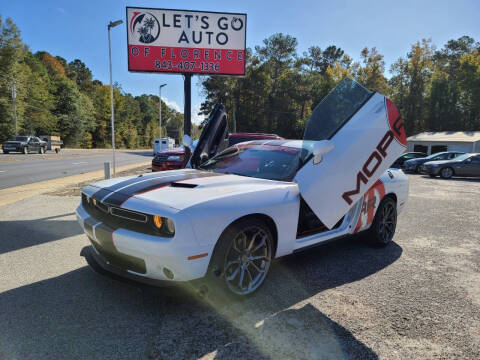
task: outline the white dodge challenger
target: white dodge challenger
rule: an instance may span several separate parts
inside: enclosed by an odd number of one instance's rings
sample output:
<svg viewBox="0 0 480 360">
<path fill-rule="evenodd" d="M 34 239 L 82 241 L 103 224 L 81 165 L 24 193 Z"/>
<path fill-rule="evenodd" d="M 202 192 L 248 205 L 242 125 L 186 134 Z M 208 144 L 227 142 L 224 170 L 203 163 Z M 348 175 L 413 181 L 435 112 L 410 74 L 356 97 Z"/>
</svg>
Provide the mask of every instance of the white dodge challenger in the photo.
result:
<svg viewBox="0 0 480 360">
<path fill-rule="evenodd" d="M 365 231 L 369 240 L 379 245 L 387 245 L 394 235 L 398 213 L 404 208 L 408 195 L 408 179 L 401 170 L 389 169 L 394 160 L 405 151 L 406 143 L 405 131 L 395 105 L 383 95 L 370 91 L 347 77 L 322 100 L 313 112 L 306 126 L 303 140 L 267 140 L 246 142 L 224 149 L 228 130 L 224 106 L 217 105 L 210 116 L 190 160 L 190 168 L 101 181 L 82 189 L 82 202 L 76 211 L 78 220 L 92 244 L 85 255 L 90 265 L 107 272 L 146 283 L 185 282 L 200 279 L 239 296 L 251 294 L 263 284 L 273 259 L 335 239 Z"/>
</svg>

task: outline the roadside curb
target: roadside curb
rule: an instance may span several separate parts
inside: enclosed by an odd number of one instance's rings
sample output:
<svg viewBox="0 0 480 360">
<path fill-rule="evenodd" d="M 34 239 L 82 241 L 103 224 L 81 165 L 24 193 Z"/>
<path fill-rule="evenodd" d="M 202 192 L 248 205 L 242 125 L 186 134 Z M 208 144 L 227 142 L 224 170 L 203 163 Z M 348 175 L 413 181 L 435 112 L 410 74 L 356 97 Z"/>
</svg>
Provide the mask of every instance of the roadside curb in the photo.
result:
<svg viewBox="0 0 480 360">
<path fill-rule="evenodd" d="M 104 170 L 98 170 L 96 171 L 59 178 L 8 188 L 0 190 L 0 206 L 2 206 L 20 201 L 30 197 L 50 192 L 63 187 L 83 182 L 103 179 L 104 175 Z M 150 165 L 151 164 L 151 160 L 149 161 L 141 162 L 117 167 L 116 172 L 127 171 L 138 167 Z"/>
</svg>

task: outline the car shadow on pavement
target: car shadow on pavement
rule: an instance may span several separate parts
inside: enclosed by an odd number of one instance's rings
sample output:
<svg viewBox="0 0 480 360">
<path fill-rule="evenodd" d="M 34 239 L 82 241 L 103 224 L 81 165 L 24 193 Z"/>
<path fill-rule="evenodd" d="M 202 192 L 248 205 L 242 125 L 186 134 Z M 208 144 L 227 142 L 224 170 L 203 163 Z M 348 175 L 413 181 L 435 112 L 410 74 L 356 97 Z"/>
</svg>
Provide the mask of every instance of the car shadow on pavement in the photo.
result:
<svg viewBox="0 0 480 360">
<path fill-rule="evenodd" d="M 33 246 L 48 242 L 62 239 L 81 234 L 84 232 L 75 220 L 58 220 L 75 214 L 73 213 L 68 213 L 59 215 L 30 220 L 10 221 L 0 221 L 0 254 Z"/>
<path fill-rule="evenodd" d="M 325 245 L 275 262 L 265 285 L 258 293 L 242 301 L 225 301 L 222 297 L 209 296 L 207 301 L 201 300 L 189 290 L 181 287 L 167 288 L 155 288 L 116 281 L 99 275 L 86 266 L 55 277 L 0 293 L 0 319 L 3 329 L 0 333 L 0 358 L 85 358 L 100 358 L 105 359 L 134 358 L 177 359 L 206 357 L 211 358 L 278 359 L 351 358 L 376 359 L 377 355 L 343 325 L 326 315 L 321 303 L 312 303 L 311 298 L 321 298 L 324 291 L 363 279 L 387 267 L 400 257 L 402 249 L 394 242 L 383 249 L 372 249 L 354 240 Z"/>
</svg>

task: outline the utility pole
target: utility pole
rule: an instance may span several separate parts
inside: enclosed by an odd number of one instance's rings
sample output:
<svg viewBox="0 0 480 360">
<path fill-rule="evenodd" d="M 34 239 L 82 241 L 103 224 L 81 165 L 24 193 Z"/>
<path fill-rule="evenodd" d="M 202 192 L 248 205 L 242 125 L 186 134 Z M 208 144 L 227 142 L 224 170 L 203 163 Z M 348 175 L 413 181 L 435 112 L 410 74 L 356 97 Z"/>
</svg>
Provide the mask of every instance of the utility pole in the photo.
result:
<svg viewBox="0 0 480 360">
<path fill-rule="evenodd" d="M 12 96 L 14 121 L 14 126 L 15 136 L 19 135 L 18 134 L 17 127 L 17 121 L 16 102 L 16 89 L 15 80 L 12 80 Z"/>
<path fill-rule="evenodd" d="M 162 138 L 162 105 L 161 107 L 162 102 L 161 97 L 161 93 L 162 87 L 164 87 L 168 84 L 163 84 L 159 86 L 159 138 Z"/>
<path fill-rule="evenodd" d="M 108 25 L 108 35 L 109 57 L 110 79 L 110 87 L 111 109 L 111 129 L 112 143 L 113 165 L 113 175 L 115 178 L 116 172 L 115 149 L 115 142 L 114 119 L 114 115 L 113 92 L 112 69 L 111 49 L 111 45 L 110 28 L 114 27 L 123 23 L 122 19 L 114 22 L 110 22 Z"/>
</svg>

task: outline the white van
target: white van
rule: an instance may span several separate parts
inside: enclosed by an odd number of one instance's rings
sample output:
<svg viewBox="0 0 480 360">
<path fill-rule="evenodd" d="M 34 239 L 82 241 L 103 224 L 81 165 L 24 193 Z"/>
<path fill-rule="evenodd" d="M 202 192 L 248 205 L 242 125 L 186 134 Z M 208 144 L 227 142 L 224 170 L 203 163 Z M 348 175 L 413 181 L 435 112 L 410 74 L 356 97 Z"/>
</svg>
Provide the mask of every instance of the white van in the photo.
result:
<svg viewBox="0 0 480 360">
<path fill-rule="evenodd" d="M 166 137 L 162 138 L 155 138 L 154 141 L 154 147 L 153 151 L 154 155 L 161 151 L 166 149 L 170 149 L 175 147 L 175 139 L 169 137 Z"/>
</svg>

